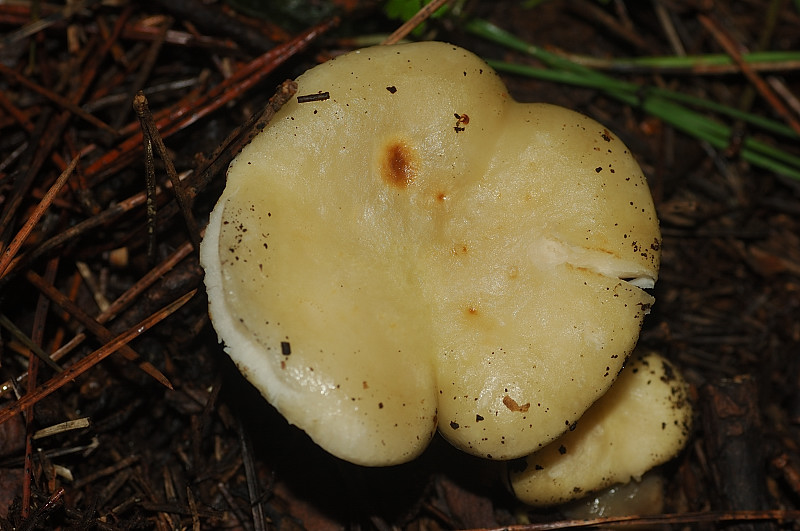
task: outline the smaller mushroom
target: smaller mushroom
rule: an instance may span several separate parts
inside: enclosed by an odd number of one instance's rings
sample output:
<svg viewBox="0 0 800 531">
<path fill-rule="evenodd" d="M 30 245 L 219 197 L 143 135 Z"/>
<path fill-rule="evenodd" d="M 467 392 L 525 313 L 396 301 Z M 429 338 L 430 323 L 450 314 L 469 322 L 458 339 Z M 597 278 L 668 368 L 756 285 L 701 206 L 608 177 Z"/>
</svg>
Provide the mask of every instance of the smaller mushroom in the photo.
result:
<svg viewBox="0 0 800 531">
<path fill-rule="evenodd" d="M 665 479 L 660 470 L 654 469 L 649 471 L 638 481 L 615 485 L 592 493 L 582 498 L 567 503 L 559 507 L 559 512 L 569 519 L 585 519 L 608 518 L 626 516 L 644 516 L 661 514 L 664 510 L 664 493 Z"/>
<path fill-rule="evenodd" d="M 572 429 L 542 449 L 522 460 L 523 466 L 520 471 L 520 460 L 509 465 L 511 487 L 515 495 L 525 503 L 538 506 L 554 505 L 576 499 L 603 488 L 640 479 L 645 472 L 673 458 L 686 444 L 691 427 L 692 410 L 688 395 L 688 384 L 669 362 L 656 353 L 634 354 L 611 389 L 586 412 Z"/>
</svg>

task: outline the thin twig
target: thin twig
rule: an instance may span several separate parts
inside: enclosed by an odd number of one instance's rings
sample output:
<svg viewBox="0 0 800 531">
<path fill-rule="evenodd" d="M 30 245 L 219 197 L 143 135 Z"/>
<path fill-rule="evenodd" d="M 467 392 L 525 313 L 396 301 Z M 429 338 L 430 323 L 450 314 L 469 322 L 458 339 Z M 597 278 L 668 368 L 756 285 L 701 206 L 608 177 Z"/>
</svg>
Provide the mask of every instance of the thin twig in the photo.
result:
<svg viewBox="0 0 800 531">
<path fill-rule="evenodd" d="M 217 5 L 199 1 L 173 0 L 156 0 L 156 3 L 161 5 L 180 19 L 190 21 L 202 30 L 212 33 L 229 35 L 234 39 L 245 46 L 258 52 L 268 51 L 274 47 L 274 43 L 267 38 L 264 34 L 243 23 L 235 17 L 230 16 Z"/>
<path fill-rule="evenodd" d="M 65 489 L 63 487 L 56 490 L 45 503 L 40 506 L 29 515 L 25 519 L 21 524 L 15 528 L 19 531 L 30 531 L 40 526 L 42 520 L 59 505 L 62 503 L 62 499 L 65 493 Z"/>
<path fill-rule="evenodd" d="M 153 149 L 153 142 L 143 122 L 144 118 L 137 108 L 137 115 L 142 123 L 143 142 L 145 169 L 146 216 L 147 238 L 146 253 L 149 265 L 151 265 L 155 262 L 156 254 L 156 219 L 157 213 L 155 169 Z M 134 98 L 134 107 L 136 107 L 136 98 Z"/>
<path fill-rule="evenodd" d="M 795 117 L 791 111 L 775 93 L 759 74 L 751 69 L 746 61 L 743 60 L 738 45 L 723 30 L 716 22 L 706 15 L 700 14 L 698 19 L 730 56 L 739 67 L 742 72 L 779 115 L 781 115 L 788 124 L 794 131 L 800 134 L 800 121 Z"/>
<path fill-rule="evenodd" d="M 137 297 L 153 284 L 160 279 L 176 265 L 193 251 L 192 245 L 187 242 L 155 267 L 150 270 L 132 286 L 115 300 L 103 311 L 94 318 L 99 324 L 105 324 L 134 302 Z M 58 361 L 80 344 L 86 337 L 86 333 L 80 332 L 60 348 L 51 354 L 51 359 Z"/>
<path fill-rule="evenodd" d="M 33 435 L 35 423 L 35 408 L 31 406 L 25 409 L 24 413 L 26 429 L 25 438 L 24 472 L 23 483 L 22 517 L 27 518 L 31 513 L 31 486 L 34 479 L 33 462 Z M 41 350 L 44 339 L 45 326 L 50 303 L 45 296 L 39 295 L 37 302 L 31 339 L 32 344 Z M 27 388 L 27 394 L 33 393 L 37 384 L 39 365 L 39 359 L 32 352 L 29 356 L 28 371 L 29 376 Z M 54 281 L 57 273 L 60 259 L 55 257 L 48 262 L 45 275 L 50 282 Z M 52 360 L 47 365 L 57 365 Z M 60 367 L 57 372 L 61 372 Z"/>
<path fill-rule="evenodd" d="M 192 526 L 192 531 L 201 531 L 200 518 L 194 496 L 189 485 L 186 485 L 186 493 L 189 510 L 191 514 Z"/>
<path fill-rule="evenodd" d="M 623 40 L 641 50 L 645 50 L 649 49 L 647 41 L 640 35 L 631 30 L 629 26 L 620 21 L 602 8 L 597 2 L 586 0 L 574 0 L 566 4 L 571 11 L 578 16 L 586 19 L 593 25 L 603 27 L 618 38 Z"/>
<path fill-rule="evenodd" d="M 467 531 L 543 531 L 560 529 L 594 527 L 601 526 L 642 526 L 646 527 L 658 525 L 712 523 L 746 521 L 800 521 L 800 510 L 743 510 L 741 511 L 709 511 L 691 512 L 676 514 L 664 514 L 649 516 L 642 516 L 634 515 L 630 516 L 606 517 L 583 519 L 563 520 L 554 522 L 508 526 L 500 528 L 476 528 Z"/>
<path fill-rule="evenodd" d="M 44 97 L 78 117 L 114 136 L 118 135 L 116 130 L 95 116 L 87 112 L 78 105 L 55 93 L 39 85 L 0 62 L 0 74 L 5 76 L 24 86 L 34 92 Z"/>
<path fill-rule="evenodd" d="M 31 216 L 30 216 L 0 257 L 0 279 L 7 274 L 9 265 L 19 249 L 29 236 L 33 229 L 47 210 L 77 165 L 80 159 L 76 156 L 58 178 L 45 195 Z"/>
<path fill-rule="evenodd" d="M 15 338 L 49 366 L 56 372 L 61 372 L 63 369 L 38 345 L 21 330 L 4 314 L 0 314 L 0 325 L 4 328 Z"/>
<path fill-rule="evenodd" d="M 653 6 L 661 26 L 674 52 L 679 56 L 686 56 L 686 51 L 673 22 L 670 14 L 662 0 L 653 0 Z"/>
<path fill-rule="evenodd" d="M 245 124 L 228 135 L 212 154 L 201 163 L 195 171 L 192 177 L 192 185 L 190 192 L 195 196 L 206 187 L 213 177 L 217 175 L 225 169 L 236 154 L 270 123 L 275 114 L 294 96 L 297 90 L 297 83 L 292 80 L 285 80 L 278 88 L 260 115 L 255 115 Z"/>
<path fill-rule="evenodd" d="M 7 226 L 14 217 L 21 204 L 26 192 L 39 172 L 46 158 L 52 155 L 57 142 L 61 140 L 63 132 L 71 116 L 69 112 L 65 111 L 52 118 L 51 110 L 47 109 L 41 116 L 33 135 L 34 138 L 39 138 L 39 142 L 30 148 L 36 152 L 31 161 L 26 162 L 20 170 L 24 176 L 16 184 L 16 192 L 5 204 L 0 219 L 0 227 Z M 73 103 L 79 103 L 96 77 L 100 66 L 109 49 L 118 37 L 127 20 L 133 12 L 133 5 L 125 7 L 116 22 L 114 30 L 110 38 L 103 42 L 91 55 L 85 67 L 78 78 L 80 82 L 69 98 Z M 0 278 L 4 277 L 8 272 L 7 266 L 4 270 L 0 268 Z"/>
<path fill-rule="evenodd" d="M 244 464 L 246 480 L 254 527 L 255 531 L 266 531 L 264 513 L 259 490 L 259 483 L 255 465 L 253 452 L 251 442 L 242 422 L 241 417 L 237 417 L 239 438 L 243 464 Z"/>
<path fill-rule="evenodd" d="M 100 0 L 90 0 L 81 2 L 69 3 L 62 9 L 55 13 L 50 14 L 44 17 L 34 20 L 25 26 L 7 34 L 0 41 L 0 50 L 7 47 L 11 47 L 15 43 L 28 38 L 58 23 L 70 18 L 76 13 L 95 4 L 99 3 Z"/>
<path fill-rule="evenodd" d="M 0 290 L 7 283 L 9 278 L 18 270 L 22 269 L 34 260 L 95 228 L 106 224 L 123 214 L 145 203 L 145 193 L 141 192 L 112 205 L 100 213 L 60 232 L 37 247 L 21 256 L 14 259 L 0 277 Z"/>
<path fill-rule="evenodd" d="M 135 464 L 140 461 L 140 456 L 136 455 L 130 455 L 110 465 L 95 471 L 74 482 L 73 488 L 78 489 L 99 479 L 106 477 Z"/>
<path fill-rule="evenodd" d="M 173 22 L 172 18 L 167 18 L 167 20 L 163 21 L 157 35 L 157 38 L 153 41 L 146 54 L 142 65 L 139 69 L 132 84 L 132 88 L 126 95 L 125 100 L 126 104 L 121 108 L 113 123 L 118 130 L 123 124 L 131 109 L 127 103 L 131 101 L 135 98 L 137 93 L 143 88 L 155 65 L 165 40 L 167 33 Z"/>
<path fill-rule="evenodd" d="M 168 176 L 172 185 L 176 200 L 183 214 L 190 240 L 195 248 L 199 249 L 200 239 L 200 230 L 191 210 L 191 202 L 186 193 L 183 185 L 178 176 L 173 163 L 150 111 L 146 97 L 143 91 L 138 91 L 135 97 L 133 105 L 142 127 L 143 136 L 146 146 L 153 146 L 165 165 Z M 156 227 L 148 227 L 148 231 L 153 230 L 152 238 Z M 152 148 L 148 157 L 152 157 Z M 149 167 L 152 171 L 152 160 Z M 147 187 L 152 186 L 154 190 L 154 183 Z"/>
<path fill-rule="evenodd" d="M 407 36 L 411 31 L 428 18 L 437 10 L 450 0 L 433 0 L 428 4 L 424 5 L 416 14 L 404 23 L 381 43 L 385 45 L 395 44 Z"/>
<path fill-rule="evenodd" d="M 79 419 L 70 420 L 53 425 L 38 430 L 32 434 L 32 439 L 36 440 L 64 433 L 68 431 L 87 428 L 92 424 L 88 417 L 78 418 Z"/>
<path fill-rule="evenodd" d="M 267 52 L 239 68 L 233 75 L 221 82 L 199 98 L 192 98 L 190 102 L 182 100 L 178 105 L 164 110 L 163 118 L 156 120 L 156 126 L 164 139 L 205 117 L 253 87 L 287 60 L 310 45 L 314 40 L 337 24 L 339 19 L 332 19 L 301 33 L 290 41 Z M 123 141 L 113 150 L 94 161 L 86 170 L 87 179 L 93 185 L 130 162 L 132 154 L 138 153 L 138 149 L 142 144 L 142 133 L 137 131 L 129 138 Z"/>
<path fill-rule="evenodd" d="M 791 107 L 796 115 L 800 116 L 800 100 L 795 93 L 791 91 L 783 80 L 775 76 L 768 76 L 766 80 L 775 92 L 782 97 L 789 107 Z"/>
</svg>

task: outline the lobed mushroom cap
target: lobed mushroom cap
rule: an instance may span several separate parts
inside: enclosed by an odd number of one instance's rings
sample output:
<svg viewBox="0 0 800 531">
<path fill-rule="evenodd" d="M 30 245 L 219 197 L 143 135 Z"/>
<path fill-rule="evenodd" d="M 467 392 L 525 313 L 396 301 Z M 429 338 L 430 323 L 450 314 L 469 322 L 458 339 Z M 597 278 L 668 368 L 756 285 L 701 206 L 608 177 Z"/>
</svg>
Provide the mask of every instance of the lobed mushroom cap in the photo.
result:
<svg viewBox="0 0 800 531">
<path fill-rule="evenodd" d="M 654 299 L 641 288 L 652 286 L 657 277 L 660 237 L 655 211 L 644 176 L 625 146 L 603 126 L 580 114 L 551 105 L 515 103 L 495 72 L 475 55 L 446 43 L 429 42 L 362 49 L 319 65 L 298 78 L 298 94 L 317 96 L 290 102 L 231 164 L 225 191 L 211 215 L 201 251 L 212 320 L 226 350 L 244 374 L 281 413 L 334 455 L 361 465 L 386 465 L 408 461 L 423 451 L 437 428 L 456 446 L 477 455 L 501 460 L 525 456 L 557 437 L 608 389 L 637 340 L 642 320 Z"/>
<path fill-rule="evenodd" d="M 692 413 L 687 384 L 678 371 L 666 360 L 657 354 L 650 353 L 645 355 L 635 355 L 622 372 L 613 387 L 581 417 L 573 430 L 567 432 L 544 448 L 526 458 L 522 464 L 509 465 L 511 487 L 518 499 L 532 505 L 553 505 L 576 499 L 603 488 L 640 479 L 646 471 L 671 459 L 685 446 L 691 429 Z"/>
</svg>

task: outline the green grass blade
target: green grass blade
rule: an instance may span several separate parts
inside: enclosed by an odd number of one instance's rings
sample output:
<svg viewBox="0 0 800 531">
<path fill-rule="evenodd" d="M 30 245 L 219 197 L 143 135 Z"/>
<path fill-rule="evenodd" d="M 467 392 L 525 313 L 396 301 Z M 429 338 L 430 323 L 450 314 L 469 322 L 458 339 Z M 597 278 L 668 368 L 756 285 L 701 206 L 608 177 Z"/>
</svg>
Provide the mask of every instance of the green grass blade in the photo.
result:
<svg viewBox="0 0 800 531">
<path fill-rule="evenodd" d="M 524 42 L 502 29 L 481 20 L 474 20 L 467 25 L 468 30 L 477 35 L 539 59 L 551 69 L 545 69 L 491 60 L 487 62 L 498 71 L 561 83 L 598 89 L 630 106 L 638 107 L 687 134 L 708 142 L 717 149 L 725 149 L 730 142 L 733 129 L 683 105 L 687 104 L 759 127 L 766 131 L 794 139 L 800 138 L 793 130 L 784 124 L 703 99 L 655 87 L 642 87 L 636 84 L 618 80 Z M 796 179 L 800 179 L 800 158 L 748 136 L 743 141 L 740 157 L 756 166 Z"/>
</svg>

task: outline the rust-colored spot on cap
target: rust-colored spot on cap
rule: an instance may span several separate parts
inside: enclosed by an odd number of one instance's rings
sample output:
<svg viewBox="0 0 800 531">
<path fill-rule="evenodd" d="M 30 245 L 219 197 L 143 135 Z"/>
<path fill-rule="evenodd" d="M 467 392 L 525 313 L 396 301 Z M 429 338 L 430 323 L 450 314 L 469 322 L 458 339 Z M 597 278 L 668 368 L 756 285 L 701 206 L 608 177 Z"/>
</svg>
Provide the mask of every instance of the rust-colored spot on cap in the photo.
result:
<svg viewBox="0 0 800 531">
<path fill-rule="evenodd" d="M 395 140 L 390 142 L 385 147 L 381 159 L 381 174 L 383 178 L 388 184 L 401 188 L 405 188 L 414 182 L 417 172 L 417 166 L 413 150 L 401 141 Z"/>
<path fill-rule="evenodd" d="M 524 405 L 519 405 L 514 399 L 507 395 L 502 399 L 503 403 L 510 411 L 515 412 L 527 412 L 530 407 L 530 403 L 522 404 Z"/>
<path fill-rule="evenodd" d="M 452 247 L 451 252 L 452 254 L 456 256 L 463 255 L 467 255 L 469 252 L 469 247 L 464 243 L 460 244 L 456 244 Z"/>
</svg>

